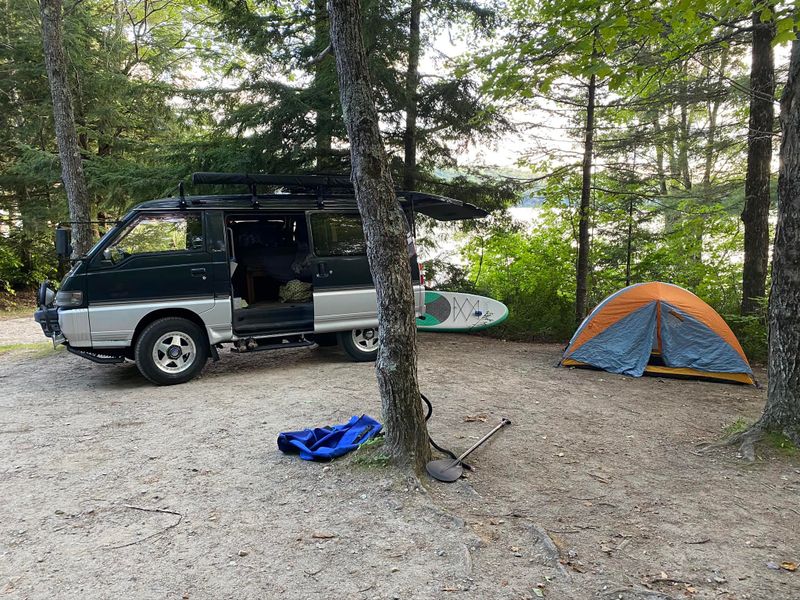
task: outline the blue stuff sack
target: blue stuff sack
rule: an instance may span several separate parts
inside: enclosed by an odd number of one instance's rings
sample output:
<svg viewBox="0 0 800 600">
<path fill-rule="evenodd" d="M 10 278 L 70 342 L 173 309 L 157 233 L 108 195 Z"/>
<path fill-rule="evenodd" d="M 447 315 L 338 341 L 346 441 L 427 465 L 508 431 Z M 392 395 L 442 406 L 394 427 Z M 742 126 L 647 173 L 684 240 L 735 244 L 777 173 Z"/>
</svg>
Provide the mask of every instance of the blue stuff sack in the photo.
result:
<svg viewBox="0 0 800 600">
<path fill-rule="evenodd" d="M 383 426 L 374 419 L 366 415 L 360 417 L 353 416 L 348 423 L 325 427 L 289 432 L 281 432 L 278 437 L 277 442 L 279 450 L 285 453 L 298 453 L 303 460 L 328 461 L 354 450 L 380 432 Z"/>
</svg>

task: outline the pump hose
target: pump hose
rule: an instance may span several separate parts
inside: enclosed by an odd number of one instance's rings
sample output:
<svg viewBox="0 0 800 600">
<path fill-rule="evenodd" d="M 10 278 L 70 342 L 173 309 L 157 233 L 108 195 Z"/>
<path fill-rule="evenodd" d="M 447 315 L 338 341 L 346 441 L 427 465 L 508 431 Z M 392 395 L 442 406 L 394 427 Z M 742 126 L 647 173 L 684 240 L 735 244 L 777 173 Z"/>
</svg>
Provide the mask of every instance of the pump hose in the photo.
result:
<svg viewBox="0 0 800 600">
<path fill-rule="evenodd" d="M 437 444 L 429 434 L 428 438 L 430 443 L 433 448 L 455 460 L 457 459 L 457 456 L 451 451 Z M 430 401 L 425 395 L 420 392 L 420 396 L 427 406 L 427 413 L 425 417 L 426 422 L 431 418 L 433 411 L 432 403 Z M 466 463 L 462 462 L 462 467 L 468 470 L 472 470 L 472 467 Z"/>
</svg>

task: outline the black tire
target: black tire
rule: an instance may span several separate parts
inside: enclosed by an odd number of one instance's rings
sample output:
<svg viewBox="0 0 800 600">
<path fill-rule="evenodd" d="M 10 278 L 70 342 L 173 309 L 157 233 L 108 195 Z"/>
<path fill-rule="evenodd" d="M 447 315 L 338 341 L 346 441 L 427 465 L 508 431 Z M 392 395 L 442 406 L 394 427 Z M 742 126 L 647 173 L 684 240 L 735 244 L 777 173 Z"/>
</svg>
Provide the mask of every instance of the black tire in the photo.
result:
<svg viewBox="0 0 800 600">
<path fill-rule="evenodd" d="M 156 320 L 143 330 L 136 343 L 134 355 L 137 367 L 145 378 L 158 385 L 171 385 L 184 383 L 192 379 L 202 370 L 209 356 L 208 342 L 204 333 L 198 325 L 188 319 L 176 317 L 167 317 Z"/>
<path fill-rule="evenodd" d="M 358 362 L 375 362 L 378 353 L 379 343 L 377 329 L 357 329 L 337 333 L 339 344 L 353 361 Z M 371 332 L 374 337 L 369 337 Z"/>
</svg>

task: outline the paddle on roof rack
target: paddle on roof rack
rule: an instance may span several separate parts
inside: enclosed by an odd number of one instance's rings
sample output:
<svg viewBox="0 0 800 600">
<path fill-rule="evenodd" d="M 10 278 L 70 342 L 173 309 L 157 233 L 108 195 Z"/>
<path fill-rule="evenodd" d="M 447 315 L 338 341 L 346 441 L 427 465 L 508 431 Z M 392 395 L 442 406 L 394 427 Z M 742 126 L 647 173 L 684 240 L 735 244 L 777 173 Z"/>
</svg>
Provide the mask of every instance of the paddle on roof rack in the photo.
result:
<svg viewBox="0 0 800 600">
<path fill-rule="evenodd" d="M 287 188 L 291 190 L 302 189 L 316 194 L 318 207 L 323 209 L 325 197 L 339 193 L 354 194 L 353 184 L 347 176 L 335 175 L 284 175 L 210 172 L 197 172 L 192 174 L 192 183 L 206 185 L 246 185 L 250 190 L 254 208 L 260 207 L 256 190 L 257 185 Z M 471 204 L 454 199 L 427 193 L 397 190 L 397 194 L 402 203 L 406 204 L 415 211 L 438 220 L 447 221 L 487 217 L 488 212 Z"/>
</svg>

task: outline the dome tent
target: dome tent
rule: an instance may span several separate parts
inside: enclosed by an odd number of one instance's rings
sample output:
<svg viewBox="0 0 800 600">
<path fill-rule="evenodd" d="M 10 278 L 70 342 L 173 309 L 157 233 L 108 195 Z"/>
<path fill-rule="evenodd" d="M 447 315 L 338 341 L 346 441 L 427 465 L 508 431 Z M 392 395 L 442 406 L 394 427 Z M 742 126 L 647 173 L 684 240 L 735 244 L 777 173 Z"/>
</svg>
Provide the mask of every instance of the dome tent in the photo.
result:
<svg viewBox="0 0 800 600">
<path fill-rule="evenodd" d="M 573 336 L 562 357 L 561 366 L 583 366 L 599 368 L 610 372 L 639 377 L 645 373 L 691 377 L 754 384 L 754 379 L 748 361 L 736 337 L 722 317 L 712 308 L 691 292 L 672 284 L 652 282 L 633 285 L 620 290 L 603 300 L 582 323 Z"/>
</svg>

